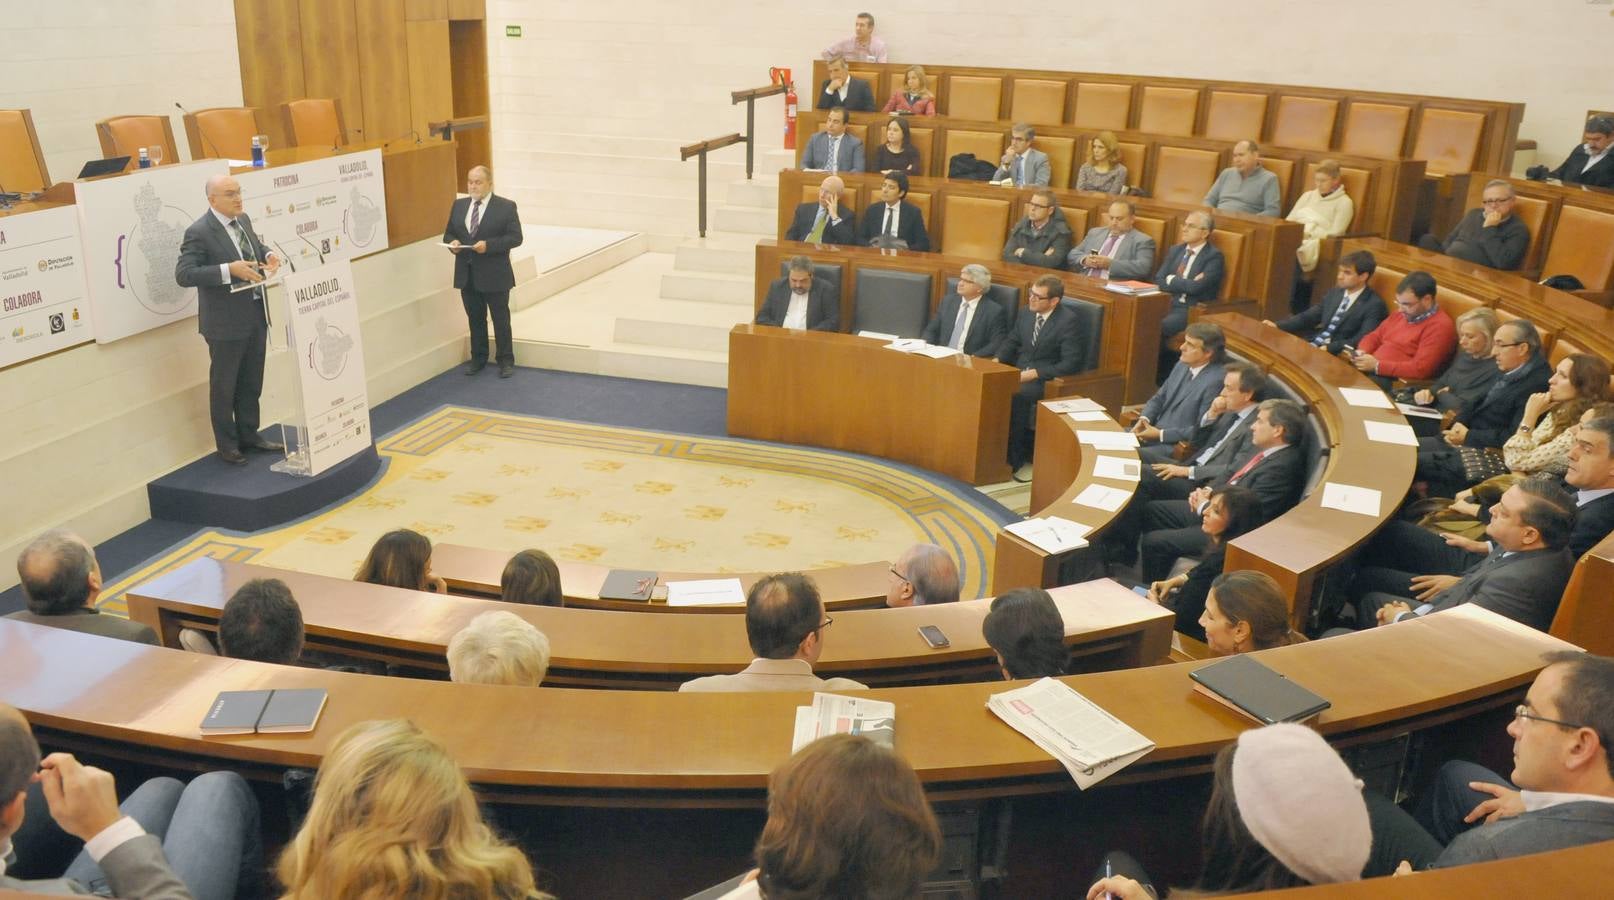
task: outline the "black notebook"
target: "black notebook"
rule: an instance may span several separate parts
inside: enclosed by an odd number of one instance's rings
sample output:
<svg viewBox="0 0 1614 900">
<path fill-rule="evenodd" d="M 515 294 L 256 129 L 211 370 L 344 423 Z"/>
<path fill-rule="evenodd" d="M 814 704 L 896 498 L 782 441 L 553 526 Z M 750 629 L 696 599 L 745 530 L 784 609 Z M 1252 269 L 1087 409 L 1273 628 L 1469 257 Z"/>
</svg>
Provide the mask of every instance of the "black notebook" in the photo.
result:
<svg viewBox="0 0 1614 900">
<path fill-rule="evenodd" d="M 652 571 L 613 569 L 607 575 L 599 590 L 599 598 L 605 600 L 617 600 L 650 601 L 659 573 Z"/>
<path fill-rule="evenodd" d="M 313 730 L 327 700 L 327 692 L 323 689 L 289 689 L 281 690 L 227 691 L 220 693 L 211 706 L 200 727 L 202 735 L 217 735 L 308 732 Z"/>
<path fill-rule="evenodd" d="M 1264 665 L 1248 654 L 1242 654 L 1196 669 L 1189 674 L 1197 690 L 1263 724 L 1274 724 L 1282 722 L 1302 722 L 1318 715 L 1331 705 L 1328 701 Z"/>
</svg>

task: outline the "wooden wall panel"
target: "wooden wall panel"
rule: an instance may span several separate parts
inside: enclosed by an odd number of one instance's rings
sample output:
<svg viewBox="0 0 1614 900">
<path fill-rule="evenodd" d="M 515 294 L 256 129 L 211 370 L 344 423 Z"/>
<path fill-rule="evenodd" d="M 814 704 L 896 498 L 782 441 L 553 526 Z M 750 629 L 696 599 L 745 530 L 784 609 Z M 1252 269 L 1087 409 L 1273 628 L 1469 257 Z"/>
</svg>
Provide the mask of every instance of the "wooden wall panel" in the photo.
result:
<svg viewBox="0 0 1614 900">
<path fill-rule="evenodd" d="M 448 0 L 404 0 L 405 8 L 405 20 L 412 21 L 446 20 L 448 16 Z"/>
<path fill-rule="evenodd" d="M 305 96 L 340 98 L 350 141 L 357 142 L 384 138 L 390 135 L 372 131 L 372 125 L 365 120 L 360 73 L 360 58 L 356 52 L 357 38 L 354 4 L 347 0 L 300 0 L 302 62 Z M 281 96 L 273 105 L 278 109 L 278 103 L 291 98 Z"/>
<path fill-rule="evenodd" d="M 366 134 L 372 139 L 390 140 L 405 135 L 411 130 L 410 119 L 408 40 L 402 7 L 394 0 L 354 0 L 353 6 L 357 28 L 358 66 Z"/>
<path fill-rule="evenodd" d="M 289 146 L 279 111 L 279 103 L 306 96 L 300 9 L 300 0 L 235 0 L 236 22 L 244 104 L 263 110 L 262 120 L 273 148 Z"/>
<path fill-rule="evenodd" d="M 452 71 L 453 116 L 460 117 L 489 114 L 488 74 L 488 54 L 485 22 L 480 21 L 451 21 L 450 26 L 450 55 Z M 454 139 L 457 146 L 457 177 L 462 185 L 470 168 L 476 165 L 492 165 L 491 130 L 494 124 L 491 119 L 487 127 L 458 133 Z"/>
<path fill-rule="evenodd" d="M 408 84 L 412 127 L 429 140 L 428 123 L 453 118 L 453 78 L 450 61 L 449 22 L 445 20 L 407 22 L 407 40 Z"/>
<path fill-rule="evenodd" d="M 448 0 L 448 17 L 453 20 L 486 20 L 486 5 L 485 0 Z"/>
</svg>

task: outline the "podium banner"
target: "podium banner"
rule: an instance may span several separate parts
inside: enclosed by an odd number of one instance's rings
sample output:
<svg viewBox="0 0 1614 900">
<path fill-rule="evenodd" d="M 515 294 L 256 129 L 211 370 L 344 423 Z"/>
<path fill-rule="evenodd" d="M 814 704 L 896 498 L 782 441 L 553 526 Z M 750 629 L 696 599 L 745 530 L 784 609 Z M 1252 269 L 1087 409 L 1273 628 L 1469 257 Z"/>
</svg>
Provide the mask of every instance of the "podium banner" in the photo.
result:
<svg viewBox="0 0 1614 900">
<path fill-rule="evenodd" d="M 388 249 L 387 219 L 381 153 L 378 148 L 364 151 L 236 174 L 242 191 L 244 208 L 262 239 L 296 272 Z"/>
<path fill-rule="evenodd" d="M 76 211 L 70 205 L 0 218 L 0 339 L 0 368 L 92 340 L 91 311 L 85 293 L 85 273 Z"/>
<path fill-rule="evenodd" d="M 305 430 L 309 475 L 316 475 L 370 446 L 372 442 L 356 292 L 350 264 L 346 260 L 286 275 L 283 282 L 289 316 L 288 348 L 296 362 Z"/>
<path fill-rule="evenodd" d="M 208 209 L 205 184 L 211 176 L 229 174 L 225 160 L 206 160 L 137 170 L 123 176 L 75 184 L 77 213 L 85 265 L 85 277 L 98 343 L 107 343 L 196 315 L 196 289 L 179 287 L 174 276 L 185 230 Z"/>
</svg>

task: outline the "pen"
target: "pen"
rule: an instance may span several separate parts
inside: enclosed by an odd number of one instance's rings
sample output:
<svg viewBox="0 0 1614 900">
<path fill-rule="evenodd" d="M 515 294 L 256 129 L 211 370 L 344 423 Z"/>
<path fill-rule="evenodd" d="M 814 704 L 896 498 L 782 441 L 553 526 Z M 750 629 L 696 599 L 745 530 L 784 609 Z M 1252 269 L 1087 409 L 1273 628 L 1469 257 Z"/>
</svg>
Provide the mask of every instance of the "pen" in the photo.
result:
<svg viewBox="0 0 1614 900">
<path fill-rule="evenodd" d="M 1105 877 L 1106 881 L 1113 876 L 1110 858 L 1106 857 L 1105 862 Z M 1111 892 L 1107 890 L 1103 894 L 1104 900 L 1116 900 L 1115 895 Z"/>
</svg>

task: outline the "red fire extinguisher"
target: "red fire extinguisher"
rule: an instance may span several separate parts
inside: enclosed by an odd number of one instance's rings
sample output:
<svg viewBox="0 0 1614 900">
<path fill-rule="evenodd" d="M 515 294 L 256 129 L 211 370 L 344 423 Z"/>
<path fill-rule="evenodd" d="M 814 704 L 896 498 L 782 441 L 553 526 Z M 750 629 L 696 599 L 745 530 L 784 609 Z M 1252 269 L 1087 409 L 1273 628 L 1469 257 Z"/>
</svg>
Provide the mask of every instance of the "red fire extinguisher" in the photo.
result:
<svg viewBox="0 0 1614 900">
<path fill-rule="evenodd" d="M 785 103 L 785 119 L 783 149 L 795 149 L 796 145 L 797 115 L 798 97 L 795 91 L 790 68 L 775 67 L 770 69 L 770 76 L 774 84 L 782 84 L 786 86 Z"/>
</svg>

